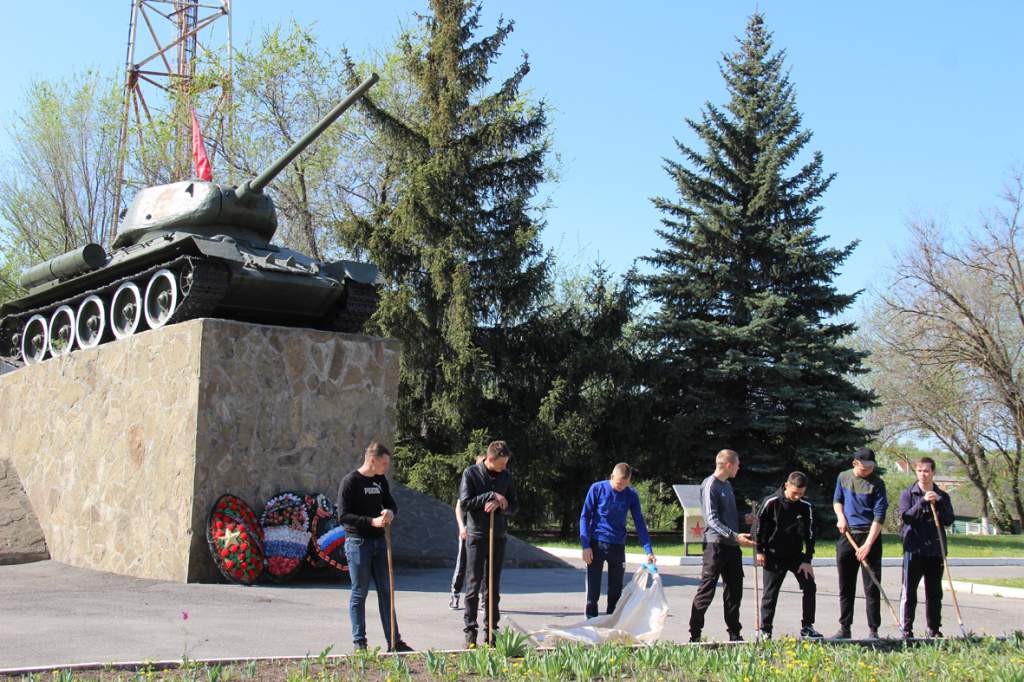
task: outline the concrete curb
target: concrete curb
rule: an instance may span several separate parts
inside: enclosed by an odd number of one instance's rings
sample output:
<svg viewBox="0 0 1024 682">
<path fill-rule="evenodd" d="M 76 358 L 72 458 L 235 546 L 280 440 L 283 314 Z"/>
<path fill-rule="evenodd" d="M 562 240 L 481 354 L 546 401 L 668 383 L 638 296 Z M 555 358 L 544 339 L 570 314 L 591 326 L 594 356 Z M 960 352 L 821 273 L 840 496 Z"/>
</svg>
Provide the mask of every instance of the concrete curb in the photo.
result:
<svg viewBox="0 0 1024 682">
<path fill-rule="evenodd" d="M 980 583 L 952 580 L 952 587 L 959 592 L 1016 599 L 1024 599 L 1024 588 L 1017 588 Z M 945 588 L 949 586 L 949 581 L 943 581 L 943 587 Z"/>
<path fill-rule="evenodd" d="M 42 673 L 58 670 L 67 670 L 77 672 L 112 670 L 123 670 L 128 671 L 150 669 L 156 671 L 184 669 L 183 660 L 164 659 L 164 660 L 123 661 L 103 663 L 97 662 L 27 666 L 11 668 L 0 668 L 0 676 L 17 676 Z M 188 665 L 241 665 L 253 662 L 269 662 L 280 661 L 284 662 L 308 660 L 315 663 L 319 660 L 319 656 L 309 654 L 305 655 L 228 658 L 210 658 L 188 659 Z M 421 651 L 407 652 L 382 652 L 378 654 L 383 657 L 401 657 L 426 653 Z M 339 661 L 354 658 L 356 654 L 335 654 L 324 657 L 325 661 Z M 438 653 L 458 653 L 466 650 L 460 649 L 434 650 Z"/>
<path fill-rule="evenodd" d="M 980 557 L 976 558 L 948 558 L 949 566 L 1024 566 L 1024 558 L 1018 557 Z M 657 556 L 658 564 L 664 566 L 700 566 L 702 562 L 702 556 L 663 556 Z M 538 545 L 537 547 L 555 556 L 565 559 L 581 559 L 581 549 Z M 626 564 L 643 565 L 647 559 L 645 554 L 626 553 Z M 833 567 L 837 564 L 834 558 L 825 557 L 813 559 L 813 566 Z M 891 558 L 882 558 L 882 566 L 887 567 L 902 567 L 902 558 Z M 744 565 L 753 565 L 753 559 L 745 556 L 743 560 Z M 1014 588 L 1000 588 L 1005 590 Z M 983 592 L 974 592 L 979 594 Z"/>
</svg>

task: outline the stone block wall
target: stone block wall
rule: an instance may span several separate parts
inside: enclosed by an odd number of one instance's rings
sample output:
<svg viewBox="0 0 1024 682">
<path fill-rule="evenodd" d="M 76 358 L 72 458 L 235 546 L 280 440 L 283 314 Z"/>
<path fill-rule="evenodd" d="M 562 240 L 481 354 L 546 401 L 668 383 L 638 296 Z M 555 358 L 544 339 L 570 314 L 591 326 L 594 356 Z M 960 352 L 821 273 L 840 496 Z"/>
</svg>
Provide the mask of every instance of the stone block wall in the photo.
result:
<svg viewBox="0 0 1024 682">
<path fill-rule="evenodd" d="M 33 562 L 49 558 L 44 536 L 23 488 L 10 460 L 0 458 L 0 565 Z"/>
<path fill-rule="evenodd" d="M 205 319 L 174 325 L 0 375 L 0 451 L 12 462 L 45 535 L 52 559 L 74 565 L 135 576 L 179 581 L 215 579 L 216 572 L 205 544 L 205 522 L 211 505 L 221 493 L 232 492 L 259 509 L 268 497 L 284 490 L 336 492 L 342 476 L 352 469 L 369 440 L 378 439 L 390 445 L 393 436 L 398 385 L 399 344 L 395 340 Z"/>
</svg>

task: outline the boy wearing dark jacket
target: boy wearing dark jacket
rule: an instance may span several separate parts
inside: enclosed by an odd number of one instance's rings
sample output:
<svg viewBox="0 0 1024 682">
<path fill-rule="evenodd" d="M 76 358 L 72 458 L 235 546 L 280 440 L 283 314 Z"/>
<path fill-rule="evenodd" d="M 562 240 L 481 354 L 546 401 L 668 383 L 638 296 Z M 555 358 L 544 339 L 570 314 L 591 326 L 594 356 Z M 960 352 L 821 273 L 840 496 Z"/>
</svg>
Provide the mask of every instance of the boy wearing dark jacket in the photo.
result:
<svg viewBox="0 0 1024 682">
<path fill-rule="evenodd" d="M 504 441 L 495 441 L 489 444 L 483 461 L 467 468 L 462 475 L 459 496 L 460 509 L 466 514 L 467 536 L 466 540 L 468 583 L 465 595 L 464 626 L 466 648 L 475 648 L 477 641 L 477 610 L 483 595 L 485 632 L 495 632 L 499 621 L 500 579 L 505 552 L 508 517 L 518 510 L 518 499 L 511 473 L 506 469 L 512 453 Z M 492 511 L 494 515 L 494 564 L 493 568 L 494 584 L 494 623 L 488 623 L 488 565 L 490 522 Z"/>
<path fill-rule="evenodd" d="M 804 498 L 808 478 L 801 472 L 792 472 L 782 487 L 762 503 L 755 520 L 756 563 L 763 568 L 763 593 L 761 607 L 762 635 L 771 639 L 774 615 L 780 589 L 787 573 L 793 572 L 803 593 L 800 638 L 819 639 L 823 636 L 814 629 L 816 602 L 816 586 L 812 565 L 814 551 L 813 508 Z"/>
<path fill-rule="evenodd" d="M 925 584 L 926 606 L 926 618 L 929 637 L 941 637 L 941 605 L 944 562 L 942 550 L 946 545 L 945 527 L 954 522 L 954 512 L 949 495 L 933 484 L 935 461 L 928 456 L 916 461 L 915 472 L 918 481 L 902 492 L 898 508 L 902 523 L 900 531 L 904 551 L 902 568 L 903 572 L 901 607 L 902 634 L 906 638 L 913 638 L 913 625 L 917 603 L 917 588 L 923 576 Z M 941 528 L 941 542 L 932 512 L 933 503 Z"/>
</svg>

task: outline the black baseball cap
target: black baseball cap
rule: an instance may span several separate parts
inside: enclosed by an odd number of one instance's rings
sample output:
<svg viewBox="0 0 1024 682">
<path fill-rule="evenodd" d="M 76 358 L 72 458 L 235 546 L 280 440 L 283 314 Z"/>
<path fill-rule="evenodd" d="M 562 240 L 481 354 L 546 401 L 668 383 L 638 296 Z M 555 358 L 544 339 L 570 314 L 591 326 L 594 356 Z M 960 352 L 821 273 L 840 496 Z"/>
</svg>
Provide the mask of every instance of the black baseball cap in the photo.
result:
<svg viewBox="0 0 1024 682">
<path fill-rule="evenodd" d="M 874 451 L 867 447 L 861 447 L 853 454 L 853 459 L 860 461 L 863 464 L 869 464 L 874 465 L 876 462 L 876 457 Z"/>
</svg>

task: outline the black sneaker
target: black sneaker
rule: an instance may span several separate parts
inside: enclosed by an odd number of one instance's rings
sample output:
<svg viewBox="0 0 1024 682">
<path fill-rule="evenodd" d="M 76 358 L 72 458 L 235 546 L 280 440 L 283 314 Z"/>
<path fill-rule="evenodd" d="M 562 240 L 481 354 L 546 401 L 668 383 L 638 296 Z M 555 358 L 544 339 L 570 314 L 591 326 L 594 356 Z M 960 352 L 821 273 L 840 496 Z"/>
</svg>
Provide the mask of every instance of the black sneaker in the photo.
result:
<svg viewBox="0 0 1024 682">
<path fill-rule="evenodd" d="M 822 634 L 814 629 L 813 626 L 803 626 L 799 633 L 799 638 L 804 639 L 808 639 L 819 640 L 824 638 Z"/>
<path fill-rule="evenodd" d="M 760 633 L 760 639 L 765 640 L 771 640 L 773 635 L 771 630 L 762 630 Z"/>
<path fill-rule="evenodd" d="M 944 638 L 944 636 L 940 630 L 929 630 L 926 637 L 933 638 Z"/>
<path fill-rule="evenodd" d="M 354 642 L 354 649 L 357 651 L 365 651 L 368 647 L 367 642 L 364 638 L 364 640 L 359 640 Z"/>
<path fill-rule="evenodd" d="M 875 640 L 880 639 L 877 629 L 871 629 L 869 630 L 868 639 L 870 639 Z"/>
<path fill-rule="evenodd" d="M 477 631 L 469 631 L 465 633 L 465 649 L 473 649 L 477 648 Z"/>
<path fill-rule="evenodd" d="M 411 652 L 415 650 L 402 640 L 399 640 L 396 646 L 389 648 L 389 652 L 395 653 L 396 652 Z"/>
<path fill-rule="evenodd" d="M 902 640 L 903 639 L 907 640 L 914 639 L 914 634 L 912 631 L 906 630 L 901 633 Z"/>
<path fill-rule="evenodd" d="M 452 593 L 449 604 L 449 608 L 453 610 L 460 610 L 459 600 L 460 602 L 459 593 Z"/>
<path fill-rule="evenodd" d="M 836 640 L 851 639 L 851 631 L 849 627 L 840 627 L 839 629 L 830 639 Z"/>
<path fill-rule="evenodd" d="M 701 643 L 701 632 L 690 632 L 689 643 Z"/>
<path fill-rule="evenodd" d="M 740 633 L 729 633 L 728 637 L 728 641 L 733 642 L 741 642 L 745 641 Z"/>
</svg>

